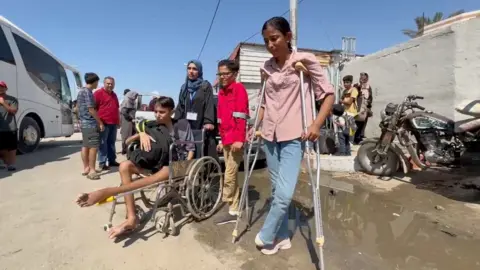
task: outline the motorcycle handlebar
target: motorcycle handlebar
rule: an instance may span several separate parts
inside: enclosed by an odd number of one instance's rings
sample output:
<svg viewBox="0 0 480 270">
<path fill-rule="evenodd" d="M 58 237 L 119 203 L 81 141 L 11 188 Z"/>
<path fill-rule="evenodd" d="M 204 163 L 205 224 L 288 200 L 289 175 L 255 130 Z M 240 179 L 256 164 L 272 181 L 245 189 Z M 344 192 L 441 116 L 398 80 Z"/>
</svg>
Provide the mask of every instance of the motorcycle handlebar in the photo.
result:
<svg viewBox="0 0 480 270">
<path fill-rule="evenodd" d="M 414 102 L 405 102 L 404 105 L 407 109 L 411 109 L 415 108 L 421 110 L 425 110 L 425 107 L 418 105 L 418 103 Z"/>
<path fill-rule="evenodd" d="M 421 110 L 425 110 L 425 107 L 421 106 L 417 104 L 414 104 L 411 106 Z"/>
<path fill-rule="evenodd" d="M 418 99 L 423 100 L 424 98 L 425 97 L 414 95 L 409 95 L 407 98 L 411 100 L 415 100 Z"/>
</svg>

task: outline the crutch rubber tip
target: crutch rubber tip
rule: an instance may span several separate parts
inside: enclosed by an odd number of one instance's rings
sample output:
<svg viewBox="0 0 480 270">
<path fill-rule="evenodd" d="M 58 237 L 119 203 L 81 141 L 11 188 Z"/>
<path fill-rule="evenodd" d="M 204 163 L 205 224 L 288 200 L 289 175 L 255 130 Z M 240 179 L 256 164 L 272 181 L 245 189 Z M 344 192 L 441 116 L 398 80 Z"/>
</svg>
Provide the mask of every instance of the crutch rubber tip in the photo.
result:
<svg viewBox="0 0 480 270">
<path fill-rule="evenodd" d="M 322 236 L 317 238 L 316 237 L 316 242 L 320 247 L 324 247 L 323 246 L 325 242 L 325 240 L 324 236 Z"/>
<path fill-rule="evenodd" d="M 295 70 L 299 71 L 297 72 L 302 72 L 306 74 L 308 73 L 308 70 L 307 69 L 302 62 L 298 61 L 300 62 L 296 62 L 295 65 Z"/>
<path fill-rule="evenodd" d="M 104 230 L 104 231 L 108 232 L 112 227 L 112 224 L 105 224 L 103 228 Z"/>
</svg>

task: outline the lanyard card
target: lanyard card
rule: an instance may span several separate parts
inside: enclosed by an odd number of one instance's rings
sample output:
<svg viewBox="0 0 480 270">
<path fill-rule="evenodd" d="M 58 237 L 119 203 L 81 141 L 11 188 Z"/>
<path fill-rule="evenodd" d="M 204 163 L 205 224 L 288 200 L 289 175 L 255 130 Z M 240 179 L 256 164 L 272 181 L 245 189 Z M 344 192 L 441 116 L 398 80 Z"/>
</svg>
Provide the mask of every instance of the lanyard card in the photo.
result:
<svg viewBox="0 0 480 270">
<path fill-rule="evenodd" d="M 191 112 L 187 112 L 187 120 L 196 121 L 197 119 L 197 113 Z"/>
</svg>

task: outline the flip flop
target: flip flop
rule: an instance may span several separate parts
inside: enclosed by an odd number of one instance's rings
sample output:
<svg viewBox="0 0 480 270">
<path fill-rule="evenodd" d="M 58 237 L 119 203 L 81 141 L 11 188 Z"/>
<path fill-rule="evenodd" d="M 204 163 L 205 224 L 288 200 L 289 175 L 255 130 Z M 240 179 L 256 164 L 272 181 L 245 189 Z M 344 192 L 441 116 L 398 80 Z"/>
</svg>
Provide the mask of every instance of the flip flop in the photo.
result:
<svg viewBox="0 0 480 270">
<path fill-rule="evenodd" d="M 91 180 L 99 180 L 100 178 L 100 176 L 98 174 L 94 173 L 90 174 L 86 174 L 88 175 L 86 177 Z"/>
<path fill-rule="evenodd" d="M 86 176 L 90 173 L 88 172 L 84 172 L 83 171 L 82 176 Z"/>
</svg>

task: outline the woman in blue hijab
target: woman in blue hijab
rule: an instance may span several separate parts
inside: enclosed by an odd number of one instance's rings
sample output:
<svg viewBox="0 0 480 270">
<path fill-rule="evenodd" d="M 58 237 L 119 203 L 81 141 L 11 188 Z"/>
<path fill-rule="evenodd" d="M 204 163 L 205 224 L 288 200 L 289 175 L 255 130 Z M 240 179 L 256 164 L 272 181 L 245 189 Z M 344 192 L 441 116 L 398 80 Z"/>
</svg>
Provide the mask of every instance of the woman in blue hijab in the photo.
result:
<svg viewBox="0 0 480 270">
<path fill-rule="evenodd" d="M 213 87 L 208 81 L 203 79 L 203 68 L 201 62 L 197 60 L 192 60 L 188 62 L 187 69 L 187 75 L 186 82 L 182 85 L 174 117 L 176 120 L 183 119 L 188 119 L 192 129 L 197 130 L 206 129 L 206 135 L 203 156 L 204 154 L 218 159 L 216 148 L 216 130 L 215 126 L 216 122 L 216 108 L 213 96 Z M 200 149 L 198 145 L 196 155 L 198 159 L 203 154 L 198 149 Z"/>
</svg>

